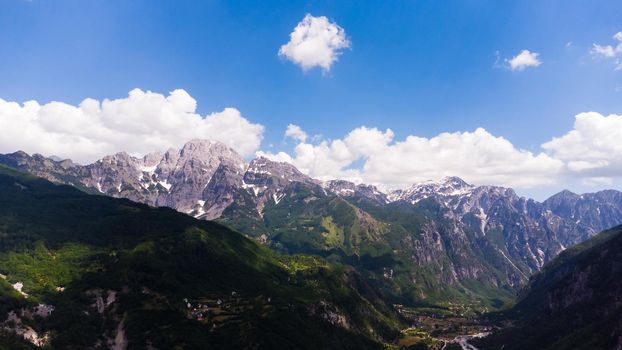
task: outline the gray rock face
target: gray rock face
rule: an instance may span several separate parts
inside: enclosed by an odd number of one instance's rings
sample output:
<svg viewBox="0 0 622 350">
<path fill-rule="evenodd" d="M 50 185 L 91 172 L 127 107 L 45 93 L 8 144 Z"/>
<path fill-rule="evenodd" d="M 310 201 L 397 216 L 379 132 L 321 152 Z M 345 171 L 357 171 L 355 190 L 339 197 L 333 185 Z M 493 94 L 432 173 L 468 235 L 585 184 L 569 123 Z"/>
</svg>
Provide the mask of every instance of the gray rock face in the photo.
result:
<svg viewBox="0 0 622 350">
<path fill-rule="evenodd" d="M 231 161 L 227 159 L 223 159 L 200 195 L 202 199 L 197 201 L 198 206 L 191 213 L 194 217 L 211 220 L 220 217 L 224 210 L 235 201 L 239 198 L 238 190 L 242 185 L 243 181 L 244 171 L 240 164 Z"/>
<path fill-rule="evenodd" d="M 0 156 L 0 163 L 19 168 L 45 178 L 54 182 L 86 187 L 92 191 L 112 196 L 125 198 L 155 206 L 168 206 L 183 212 L 189 213 L 195 211 L 206 214 L 197 209 L 197 204 L 201 207 L 218 185 L 210 181 L 221 165 L 226 163 L 229 170 L 226 176 L 236 173 L 243 174 L 247 166 L 246 162 L 235 151 L 221 143 L 202 140 L 191 140 L 180 150 L 171 149 L 163 153 L 152 153 L 140 158 L 134 157 L 122 152 L 102 158 L 94 163 L 84 166 L 76 165 L 68 161 L 57 162 L 39 155 L 30 156 L 23 152 L 19 152 Z M 214 209 L 205 218 L 216 218 L 222 211 Z M 218 182 L 226 183 L 221 175 Z M 210 183 L 214 184 L 211 188 L 207 188 Z M 235 183 L 234 179 L 226 181 Z"/>
<path fill-rule="evenodd" d="M 206 200 L 203 195 L 212 177 L 223 162 L 227 162 L 227 165 L 239 172 L 243 172 L 246 167 L 246 163 L 235 151 L 221 143 L 202 140 L 194 140 L 187 143 L 179 152 L 174 166 L 169 162 L 161 169 L 156 168 L 156 175 L 171 184 L 170 193 L 163 204 L 183 212 L 190 212 L 198 202 Z"/>
<path fill-rule="evenodd" d="M 253 199 L 259 215 L 262 215 L 263 209 L 269 200 L 271 200 L 278 204 L 285 194 L 284 191 L 290 184 L 296 182 L 316 186 L 319 182 L 303 174 L 291 164 L 272 161 L 264 157 L 260 157 L 251 161 L 245 174 L 243 180 L 243 187 Z"/>
<path fill-rule="evenodd" d="M 445 217 L 453 222 L 459 232 L 471 229 L 479 238 L 488 234 L 501 234 L 508 250 L 503 255 L 509 253 L 508 260 L 525 262 L 529 269 L 523 272 L 527 275 L 539 269 L 566 247 L 581 242 L 602 230 L 622 223 L 622 192 L 611 190 L 590 194 L 578 195 L 565 191 L 553 196 L 542 203 L 529 199 L 518 197 L 512 189 L 494 186 L 473 186 L 456 177 L 448 177 L 441 181 L 416 184 L 405 190 L 392 191 L 388 196 L 389 201 L 403 201 L 415 204 L 427 199 L 435 201 L 446 209 Z"/>
<path fill-rule="evenodd" d="M 582 229 L 577 232 L 579 236 L 573 238 L 574 241 L 583 240 L 596 233 L 622 223 L 622 213 L 620 209 L 622 206 L 622 193 L 614 190 L 607 190 L 579 195 L 566 190 L 552 196 L 543 202 L 544 208 L 554 213 L 571 221 L 574 220 L 574 224 Z"/>
<path fill-rule="evenodd" d="M 56 161 L 45 157 L 39 154 L 35 154 L 31 156 L 22 151 L 18 151 L 11 154 L 0 155 L 0 163 L 16 168 L 24 170 L 36 176 L 42 177 L 57 183 L 66 183 L 79 182 L 78 178 L 75 177 L 79 175 L 76 170 L 77 166 L 70 160 Z"/>
</svg>

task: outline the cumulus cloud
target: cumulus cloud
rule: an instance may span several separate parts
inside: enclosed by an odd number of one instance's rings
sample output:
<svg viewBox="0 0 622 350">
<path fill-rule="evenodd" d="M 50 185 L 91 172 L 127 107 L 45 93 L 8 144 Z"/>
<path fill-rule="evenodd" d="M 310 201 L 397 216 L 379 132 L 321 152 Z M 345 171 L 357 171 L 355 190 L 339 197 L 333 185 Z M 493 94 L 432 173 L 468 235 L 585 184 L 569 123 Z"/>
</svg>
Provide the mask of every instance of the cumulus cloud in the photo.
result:
<svg viewBox="0 0 622 350">
<path fill-rule="evenodd" d="M 293 156 L 282 152 L 274 154 L 266 153 L 261 154 L 276 160 L 290 162 L 309 175 L 324 180 L 339 178 L 379 185 L 382 188 L 401 188 L 417 182 L 453 175 L 459 176 L 468 181 L 479 184 L 493 184 L 525 188 L 551 184 L 563 168 L 564 163 L 543 153 L 536 154 L 516 148 L 506 139 L 494 136 L 482 128 L 469 132 L 443 133 L 431 138 L 409 136 L 403 140 L 394 141 L 394 133 L 389 129 L 384 131 L 374 128 L 361 127 L 353 130 L 342 139 L 325 140 L 316 144 L 301 142 L 295 147 Z M 363 160 L 363 166 L 357 168 L 352 165 L 359 160 Z"/>
<path fill-rule="evenodd" d="M 540 151 L 533 152 L 518 148 L 505 138 L 493 135 L 482 128 L 464 132 L 445 132 L 429 138 L 413 135 L 397 140 L 392 130 L 364 127 L 355 128 L 341 138 L 329 140 L 310 136 L 299 125 L 289 124 L 284 135 L 296 142 L 293 152 L 259 152 L 264 127 L 249 121 L 233 108 L 202 116 L 196 112 L 197 102 L 185 90 L 174 90 L 167 95 L 134 89 L 124 98 L 100 101 L 88 98 L 76 106 L 61 102 L 39 103 L 33 100 L 21 104 L 0 99 L 0 153 L 12 152 L 20 149 L 30 153 L 67 157 L 82 163 L 87 163 L 119 151 L 140 155 L 170 147 L 179 147 L 190 139 L 199 138 L 221 141 L 245 156 L 256 154 L 293 164 L 306 174 L 322 180 L 344 179 L 359 183 L 375 184 L 384 189 L 402 188 L 417 182 L 449 176 L 459 176 L 472 183 L 499 185 L 526 188 L 553 185 L 559 181 L 572 179 L 586 185 L 611 185 L 614 179 L 622 178 L 622 115 L 603 115 L 592 111 L 576 115 L 572 130 L 543 144 Z"/>
<path fill-rule="evenodd" d="M 305 142 L 308 136 L 300 127 L 300 126 L 293 124 L 288 124 L 285 134 L 286 137 L 289 137 L 297 141 L 304 142 Z"/>
<path fill-rule="evenodd" d="M 0 121 L 2 136 L 0 140 L 0 153 L 12 152 L 19 149 L 31 153 L 69 157 L 79 162 L 91 162 L 105 155 L 121 151 L 126 151 L 131 154 L 142 154 L 171 147 L 179 147 L 190 139 L 201 138 L 216 140 L 225 143 L 244 155 L 254 154 L 260 146 L 264 129 L 262 125 L 252 123 L 242 116 L 236 108 L 227 108 L 222 111 L 203 116 L 196 113 L 196 100 L 183 90 L 174 90 L 167 96 L 152 92 L 133 89 L 126 98 L 100 101 L 88 98 L 76 106 L 60 102 L 41 104 L 35 101 L 29 101 L 21 104 L 0 99 Z"/>
<path fill-rule="evenodd" d="M 506 59 L 506 61 L 509 65 L 512 71 L 521 71 L 529 67 L 537 67 L 543 63 L 538 59 L 540 53 L 531 52 L 528 50 L 522 50 L 520 53 L 510 59 Z"/>
<path fill-rule="evenodd" d="M 350 47 L 350 43 L 346 36 L 345 30 L 334 22 L 329 21 L 327 17 L 323 16 L 315 17 L 308 14 L 298 24 L 290 34 L 290 38 L 289 42 L 281 46 L 278 54 L 300 66 L 304 71 L 316 67 L 320 67 L 326 71 L 330 70 L 333 63 L 336 62 L 343 49 Z"/>
<path fill-rule="evenodd" d="M 305 173 L 322 180 L 344 179 L 359 183 L 374 184 L 384 189 L 403 188 L 413 183 L 455 175 L 475 184 L 491 184 L 525 189 L 577 183 L 587 186 L 611 186 L 622 177 L 622 115 L 604 115 L 594 112 L 587 112 L 576 115 L 573 129 L 561 136 L 555 137 L 541 145 L 541 151 L 533 152 L 518 148 L 505 138 L 493 135 L 482 128 L 465 132 L 442 133 L 429 138 L 412 135 L 398 141 L 390 128 L 383 131 L 376 128 L 360 127 L 353 130 L 342 138 L 332 140 L 306 141 L 301 138 L 291 154 L 283 152 L 260 154 L 275 160 L 292 163 Z M 305 133 L 297 128 L 296 133 Z"/>
<path fill-rule="evenodd" d="M 579 113 L 575 118 L 573 130 L 560 137 L 543 144 L 543 148 L 553 156 L 565 162 L 570 173 L 583 176 L 588 176 L 594 179 L 599 178 L 602 183 L 604 178 L 622 176 L 622 170 L 622 123 L 622 115 L 613 115 L 604 116 L 595 112 Z"/>
<path fill-rule="evenodd" d="M 590 51 L 594 56 L 603 58 L 607 59 L 611 59 L 615 62 L 616 68 L 614 69 L 618 70 L 622 69 L 622 63 L 620 62 L 620 58 L 622 55 L 622 32 L 618 32 L 613 35 L 613 39 L 618 43 L 615 45 L 604 45 L 594 44 Z"/>
</svg>

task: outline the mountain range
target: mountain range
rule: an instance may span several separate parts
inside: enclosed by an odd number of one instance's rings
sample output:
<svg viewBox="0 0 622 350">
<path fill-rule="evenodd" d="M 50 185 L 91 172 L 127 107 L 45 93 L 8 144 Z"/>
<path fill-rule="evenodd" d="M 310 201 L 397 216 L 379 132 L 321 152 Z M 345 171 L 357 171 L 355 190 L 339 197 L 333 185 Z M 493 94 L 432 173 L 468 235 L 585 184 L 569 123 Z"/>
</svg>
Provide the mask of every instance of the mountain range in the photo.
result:
<svg viewBox="0 0 622 350">
<path fill-rule="evenodd" d="M 248 162 L 222 143 L 193 139 L 181 149 L 135 157 L 120 152 L 88 165 L 20 152 L 0 156 L 0 349 L 29 349 L 34 347 L 79 348 L 208 348 L 398 348 L 413 344 L 414 348 L 449 349 L 476 346 L 481 349 L 612 349 L 619 346 L 621 337 L 619 272 L 621 227 L 610 228 L 622 223 L 622 193 L 612 190 L 578 195 L 565 190 L 541 202 L 518 196 L 512 189 L 498 186 L 474 186 L 456 177 L 418 183 L 401 190 L 383 192 L 374 186 L 341 180 L 321 181 L 309 177 L 291 165 L 259 157 Z M 494 323 L 499 329 L 486 338 L 463 338 L 451 329 L 479 331 Z M 439 331 L 447 321 L 450 328 Z"/>
<path fill-rule="evenodd" d="M 581 242 L 603 230 L 622 223 L 622 192 L 611 190 L 579 195 L 565 190 L 541 202 L 519 196 L 510 188 L 494 186 L 474 186 L 456 177 L 414 184 L 408 188 L 386 193 L 371 185 L 357 184 L 342 180 L 320 181 L 307 176 L 290 164 L 272 161 L 262 156 L 247 162 L 232 149 L 218 142 L 193 139 L 180 149 L 134 157 L 122 152 L 86 165 L 19 152 L 0 156 L 0 163 L 23 170 L 56 183 L 69 184 L 91 193 L 123 198 L 153 206 L 166 206 L 199 219 L 215 220 L 281 253 L 302 253 L 320 255 L 331 261 L 354 265 L 395 303 L 437 303 L 451 296 L 474 304 L 477 309 L 499 308 L 528 282 L 529 276 L 538 271 L 567 247 Z"/>
</svg>

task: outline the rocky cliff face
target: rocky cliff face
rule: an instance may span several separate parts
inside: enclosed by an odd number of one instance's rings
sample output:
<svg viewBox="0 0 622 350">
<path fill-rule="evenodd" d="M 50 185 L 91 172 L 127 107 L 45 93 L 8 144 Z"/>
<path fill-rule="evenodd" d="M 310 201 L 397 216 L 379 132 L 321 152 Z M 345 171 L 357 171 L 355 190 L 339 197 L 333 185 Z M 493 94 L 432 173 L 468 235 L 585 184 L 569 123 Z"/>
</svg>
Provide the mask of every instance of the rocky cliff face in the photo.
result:
<svg viewBox="0 0 622 350">
<path fill-rule="evenodd" d="M 578 228 L 569 239 L 568 243 L 571 243 L 584 240 L 596 233 L 620 224 L 622 221 L 622 213 L 620 209 L 622 206 L 622 193 L 614 190 L 605 190 L 594 193 L 590 193 L 579 195 L 568 191 L 564 191 L 552 196 L 543 202 L 544 208 L 564 218 Z"/>
<path fill-rule="evenodd" d="M 611 190 L 591 194 L 577 195 L 565 191 L 553 196 L 542 203 L 529 199 L 518 197 L 512 189 L 494 186 L 473 186 L 456 177 L 450 177 L 438 182 L 428 182 L 414 185 L 408 189 L 391 192 L 387 197 L 392 201 L 403 201 L 415 204 L 426 199 L 435 201 L 446 209 L 445 217 L 455 222 L 456 227 L 463 229 L 472 228 L 478 237 L 486 236 L 489 232 L 500 233 L 505 241 L 509 255 L 524 262 L 529 269 L 523 272 L 528 275 L 540 268 L 568 246 L 581 242 L 603 229 L 622 223 L 622 193 Z"/>
</svg>

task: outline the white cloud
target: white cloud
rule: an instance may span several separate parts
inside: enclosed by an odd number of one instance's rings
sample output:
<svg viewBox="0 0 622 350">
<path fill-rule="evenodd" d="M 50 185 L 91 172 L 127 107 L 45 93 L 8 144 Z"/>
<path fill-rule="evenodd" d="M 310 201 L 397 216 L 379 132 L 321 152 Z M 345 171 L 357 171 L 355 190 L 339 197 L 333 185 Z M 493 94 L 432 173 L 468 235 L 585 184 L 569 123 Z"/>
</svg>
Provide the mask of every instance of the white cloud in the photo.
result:
<svg viewBox="0 0 622 350">
<path fill-rule="evenodd" d="M 291 155 L 285 152 L 270 153 L 259 151 L 264 127 L 249 121 L 233 108 L 203 116 L 196 113 L 196 101 L 183 90 L 176 90 L 167 95 L 134 89 L 124 98 L 99 101 L 87 98 L 76 106 L 60 102 L 41 104 L 33 100 L 22 104 L 0 100 L 0 153 L 13 152 L 20 149 L 30 153 L 52 154 L 86 163 L 119 151 L 139 155 L 172 147 L 178 148 L 190 139 L 201 138 L 224 142 L 245 156 L 256 154 L 291 163 L 310 176 L 324 180 L 337 178 L 373 184 L 385 189 L 402 188 L 416 182 L 455 175 L 475 184 L 488 184 L 527 188 L 540 187 L 570 182 L 592 185 L 610 185 L 622 177 L 622 115 L 602 115 L 593 111 L 576 115 L 572 130 L 541 145 L 542 151 L 532 152 L 518 148 L 505 138 L 493 135 L 482 128 L 466 132 L 442 133 L 429 138 L 413 135 L 398 140 L 390 129 L 358 127 L 341 138 L 330 140 L 312 137 L 294 123 L 288 125 L 284 135 L 297 143 Z"/>
<path fill-rule="evenodd" d="M 261 143 L 264 126 L 248 122 L 236 108 L 227 108 L 220 112 L 202 116 L 196 113 L 196 102 L 185 90 L 174 90 L 167 96 L 152 92 L 133 89 L 126 98 L 99 101 L 88 98 L 76 106 L 60 102 L 51 102 L 42 105 L 35 101 L 29 101 L 22 104 L 0 100 L 0 121 L 2 136 L 0 140 L 0 153 L 12 152 L 19 149 L 31 153 L 69 157 L 79 162 L 91 162 L 105 155 L 121 151 L 126 151 L 131 154 L 142 154 L 171 147 L 179 147 L 190 139 L 201 138 L 216 140 L 225 143 L 244 155 L 250 155 L 257 151 Z"/>
<path fill-rule="evenodd" d="M 322 180 L 341 179 L 378 185 L 382 189 L 403 188 L 417 182 L 456 175 L 471 183 L 507 186 L 523 189 L 578 184 L 586 186 L 611 186 L 622 177 L 622 115 L 611 115 L 605 116 L 595 112 L 589 112 L 576 115 L 573 130 L 542 144 L 540 152 L 531 152 L 517 148 L 505 138 L 493 135 L 481 127 L 471 132 L 442 133 L 430 138 L 411 135 L 401 140 L 396 140 L 390 128 L 384 131 L 375 128 L 361 127 L 354 129 L 343 138 L 316 142 L 300 141 L 291 155 L 283 152 L 262 154 L 276 160 L 290 162 L 309 175 Z"/>
<path fill-rule="evenodd" d="M 285 134 L 286 137 L 290 137 L 295 140 L 300 142 L 304 142 L 306 141 L 308 136 L 300 127 L 300 126 L 293 124 L 288 124 Z"/>
<path fill-rule="evenodd" d="M 584 179 L 583 179 L 581 183 L 586 186 L 592 186 L 590 187 L 599 186 L 611 186 L 615 183 L 611 177 L 588 177 Z"/>
<path fill-rule="evenodd" d="M 622 69 L 622 63 L 620 62 L 620 58 L 622 55 L 622 32 L 618 32 L 613 35 L 613 39 L 617 41 L 617 43 L 615 46 L 611 45 L 604 45 L 594 44 L 590 51 L 594 56 L 603 58 L 607 59 L 611 59 L 615 62 L 616 66 L 616 70 Z"/>
<path fill-rule="evenodd" d="M 596 55 L 601 56 L 608 58 L 612 58 L 615 57 L 616 53 L 615 49 L 610 45 L 604 46 L 599 45 L 594 43 L 591 53 Z"/>
<path fill-rule="evenodd" d="M 515 56 L 510 59 L 506 59 L 512 71 L 520 71 L 526 68 L 531 67 L 537 67 L 543 63 L 538 59 L 540 53 L 531 52 L 528 50 L 522 50 L 519 54 Z"/>
<path fill-rule="evenodd" d="M 595 112 L 589 112 L 576 115 L 573 130 L 558 138 L 554 138 L 541 146 L 553 156 L 565 162 L 570 173 L 579 176 L 588 176 L 594 179 L 599 177 L 602 183 L 602 178 L 622 176 L 622 127 L 622 115 L 614 115 L 604 116 Z"/>
<path fill-rule="evenodd" d="M 412 136 L 400 141 L 395 141 L 393 132 L 388 129 L 384 132 L 374 128 L 361 127 L 353 130 L 344 138 L 312 144 L 302 142 L 297 145 L 292 156 L 282 152 L 275 154 L 262 154 L 277 160 L 290 162 L 309 175 L 324 180 L 339 178 L 348 179 L 352 181 L 375 184 L 383 188 L 401 188 L 416 182 L 452 175 L 457 175 L 475 184 L 493 184 L 525 188 L 551 184 L 555 181 L 563 167 L 563 163 L 543 153 L 536 154 L 516 148 L 505 138 L 493 136 L 481 127 L 472 132 L 443 133 L 431 138 Z M 363 159 L 363 166 L 359 168 L 353 166 L 355 162 Z"/>
<path fill-rule="evenodd" d="M 329 21 L 325 16 L 315 17 L 308 14 L 298 24 L 290 34 L 290 38 L 289 42 L 281 46 L 278 54 L 299 65 L 303 70 L 307 70 L 317 66 L 326 71 L 330 70 L 331 66 L 337 59 L 343 49 L 350 47 L 350 43 L 346 36 L 345 30 L 335 23 Z"/>
</svg>

